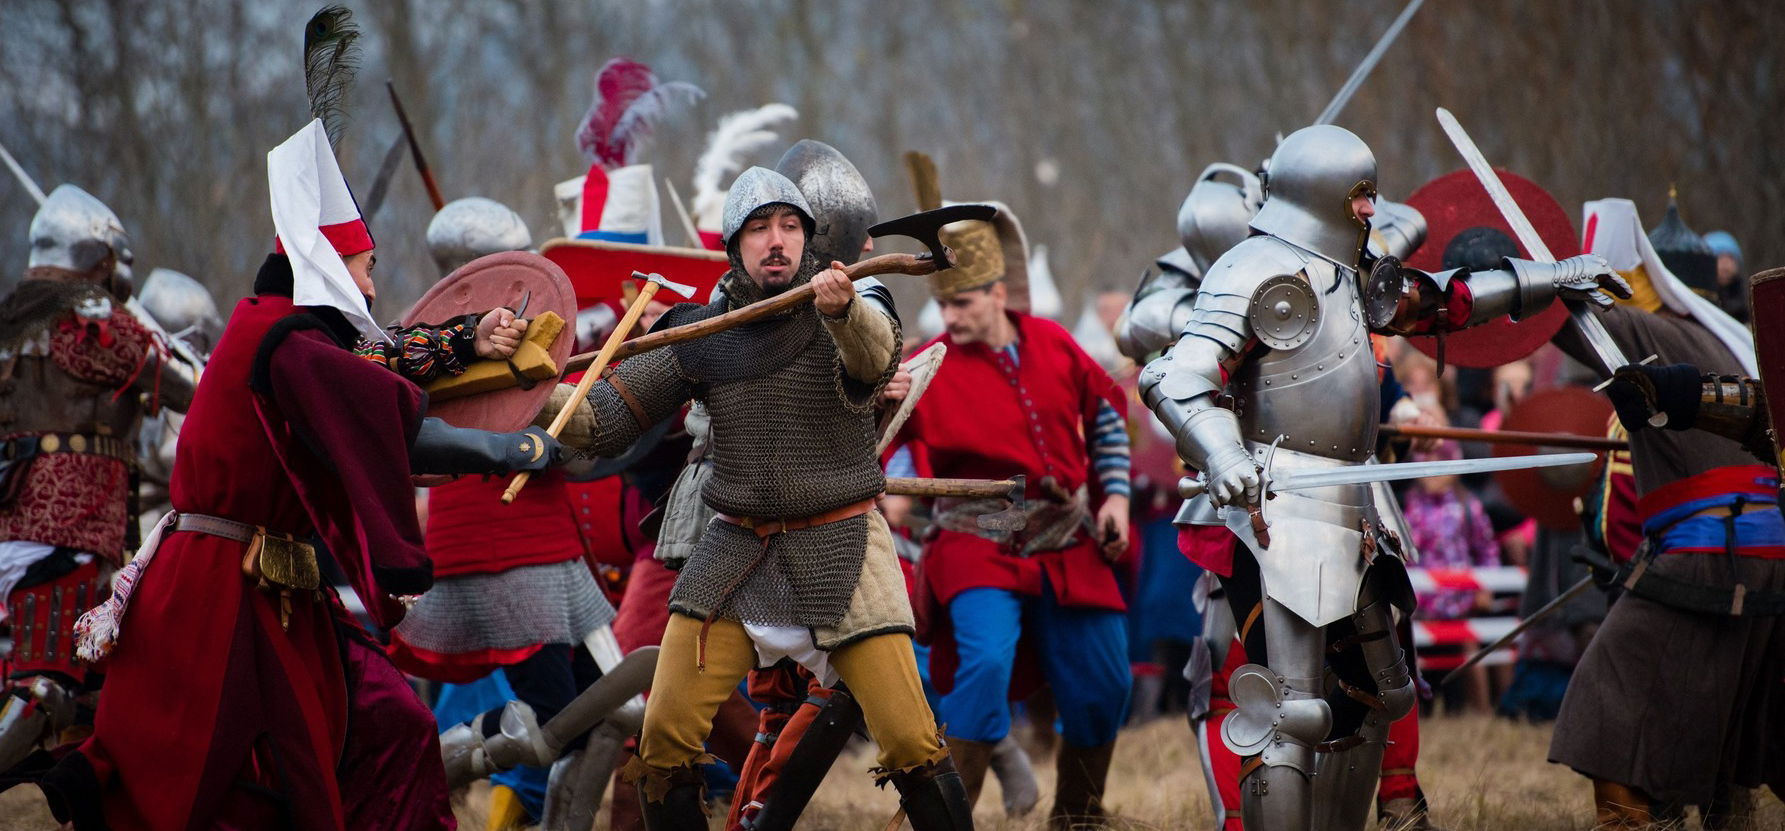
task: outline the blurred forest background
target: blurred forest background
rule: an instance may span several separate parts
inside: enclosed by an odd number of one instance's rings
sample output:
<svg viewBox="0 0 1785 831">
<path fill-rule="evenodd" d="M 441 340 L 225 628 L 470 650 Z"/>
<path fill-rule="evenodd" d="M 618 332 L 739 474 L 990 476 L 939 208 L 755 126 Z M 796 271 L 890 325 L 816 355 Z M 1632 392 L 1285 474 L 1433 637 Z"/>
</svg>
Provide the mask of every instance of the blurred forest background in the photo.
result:
<svg viewBox="0 0 1785 831">
<path fill-rule="evenodd" d="M 1199 170 L 1217 160 L 1252 166 L 1271 152 L 1275 138 L 1311 121 L 1402 7 L 1402 0 L 1102 0 L 881 0 L 854 4 L 810 0 L 588 0 L 584 2 L 384 0 L 354 4 L 366 52 L 340 157 L 362 195 L 399 129 L 382 85 L 390 77 L 402 95 L 447 199 L 483 194 L 518 209 L 541 241 L 558 234 L 551 185 L 586 171 L 572 137 L 593 95 L 593 74 L 609 57 L 626 54 L 651 64 L 661 79 L 694 82 L 709 94 L 693 111 L 669 119 L 644 157 L 688 195 L 693 162 L 720 115 L 776 100 L 801 112 L 785 137 L 827 140 L 852 158 L 876 189 L 883 219 L 915 210 L 899 154 L 917 148 L 936 158 L 947 198 L 1005 200 L 1019 214 L 1033 241 L 1047 244 L 1069 315 L 1091 289 L 1131 285 L 1155 256 L 1175 246 L 1174 213 Z M 1429 0 L 1338 120 L 1376 149 L 1383 195 L 1400 200 L 1425 181 L 1463 165 L 1431 116 L 1436 105 L 1453 110 L 1493 163 L 1543 182 L 1576 218 L 1584 199 L 1632 197 L 1649 225 L 1659 220 L 1671 182 L 1695 230 L 1730 229 L 1744 245 L 1749 271 L 1785 263 L 1785 171 L 1784 7 L 1772 0 L 1579 0 L 1575 2 Z M 226 0 L 9 0 L 0 5 L 0 140 L 46 190 L 67 181 L 86 188 L 117 210 L 135 243 L 139 279 L 157 265 L 189 272 L 212 287 L 224 309 L 245 292 L 271 241 L 263 154 L 306 121 L 300 62 L 303 23 L 323 2 L 263 4 Z M 380 317 L 393 318 L 436 278 L 422 239 L 432 207 L 406 159 L 373 226 L 380 243 Z M 0 183 L 0 270 L 8 283 L 24 270 L 33 200 L 8 177 Z M 923 296 L 914 280 L 899 289 L 902 305 Z M 679 225 L 665 218 L 670 241 L 680 243 Z M 772 166 L 785 143 L 756 160 Z"/>
</svg>

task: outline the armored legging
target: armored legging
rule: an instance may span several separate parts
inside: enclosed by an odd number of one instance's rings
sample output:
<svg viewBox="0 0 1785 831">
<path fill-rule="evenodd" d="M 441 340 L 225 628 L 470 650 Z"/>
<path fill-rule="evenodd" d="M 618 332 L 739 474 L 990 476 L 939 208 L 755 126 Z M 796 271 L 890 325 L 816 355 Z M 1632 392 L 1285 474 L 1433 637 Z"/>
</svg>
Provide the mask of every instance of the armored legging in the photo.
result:
<svg viewBox="0 0 1785 831">
<path fill-rule="evenodd" d="M 726 619 L 715 620 L 706 636 L 705 671 L 697 665 L 701 620 L 672 613 L 664 634 L 637 752 L 650 777 L 708 760 L 703 746 L 717 710 L 756 663 L 755 645 L 740 623 Z M 830 663 L 858 698 L 871 734 L 880 748 L 879 765 L 886 770 L 907 770 L 948 756 L 938 737 L 934 718 L 925 700 L 909 636 L 902 633 L 871 636 L 831 651 Z"/>
</svg>

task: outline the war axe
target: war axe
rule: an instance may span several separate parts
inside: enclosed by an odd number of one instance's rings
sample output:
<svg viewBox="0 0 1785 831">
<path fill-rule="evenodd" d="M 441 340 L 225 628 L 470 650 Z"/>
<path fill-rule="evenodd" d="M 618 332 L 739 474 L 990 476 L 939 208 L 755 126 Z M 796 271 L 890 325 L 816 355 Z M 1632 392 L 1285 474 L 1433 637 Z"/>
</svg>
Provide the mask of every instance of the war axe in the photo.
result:
<svg viewBox="0 0 1785 831">
<path fill-rule="evenodd" d="M 962 204 L 925 211 L 872 226 L 868 231 L 870 237 L 906 236 L 921 242 L 929 251 L 918 255 L 895 253 L 869 258 L 843 268 L 844 274 L 851 280 L 890 274 L 926 275 L 955 266 L 949 250 L 941 241 L 940 232 L 944 225 L 965 220 L 989 221 L 998 213 L 992 205 Z M 623 343 L 610 359 L 619 360 L 659 348 L 723 332 L 791 309 L 814 298 L 816 289 L 809 282 L 778 295 L 708 319 L 647 334 Z M 572 357 L 567 363 L 566 373 L 584 370 L 594 363 L 595 353 L 586 353 Z"/>
</svg>

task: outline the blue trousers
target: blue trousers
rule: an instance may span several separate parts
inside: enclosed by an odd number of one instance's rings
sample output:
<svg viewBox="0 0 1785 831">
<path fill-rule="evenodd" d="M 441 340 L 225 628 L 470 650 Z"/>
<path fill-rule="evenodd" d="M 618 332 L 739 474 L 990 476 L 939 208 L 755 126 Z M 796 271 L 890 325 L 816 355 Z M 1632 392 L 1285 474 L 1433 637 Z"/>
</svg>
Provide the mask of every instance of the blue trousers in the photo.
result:
<svg viewBox="0 0 1785 831">
<path fill-rule="evenodd" d="M 993 744 L 1008 735 L 1012 721 L 1008 695 L 1019 638 L 1027 633 L 1035 645 L 1046 681 L 1052 688 L 1060 717 L 1062 741 L 1078 747 L 1095 747 L 1113 742 L 1126 717 L 1132 680 L 1128 659 L 1125 615 L 1116 611 L 1060 607 L 1045 584 L 1040 597 L 1030 597 L 995 588 L 974 588 L 958 594 L 948 605 L 960 662 L 951 691 L 942 696 L 938 720 L 946 725 L 949 736 Z"/>
</svg>

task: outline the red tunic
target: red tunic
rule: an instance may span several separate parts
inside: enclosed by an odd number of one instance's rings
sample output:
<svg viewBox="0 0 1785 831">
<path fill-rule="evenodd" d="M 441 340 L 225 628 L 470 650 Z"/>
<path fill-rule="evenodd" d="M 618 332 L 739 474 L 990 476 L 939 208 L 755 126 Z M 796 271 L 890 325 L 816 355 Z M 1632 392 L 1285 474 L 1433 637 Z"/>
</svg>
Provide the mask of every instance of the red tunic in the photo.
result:
<svg viewBox="0 0 1785 831">
<path fill-rule="evenodd" d="M 258 590 L 241 575 L 244 544 L 204 533 L 172 532 L 137 585 L 108 665 L 106 705 L 98 711 L 94 735 L 45 779 L 76 815 L 99 808 L 114 828 L 275 827 L 282 809 L 293 828 L 341 828 L 345 820 L 335 773 L 346 740 L 347 694 L 333 592 L 293 593 L 288 626 L 281 628 L 279 595 Z M 183 428 L 171 484 L 175 510 L 213 515 L 302 536 L 319 534 L 381 624 L 394 623 L 384 594 L 424 591 L 430 581 L 408 480 L 407 449 L 419 425 L 423 396 L 412 384 L 347 352 L 317 328 L 291 330 L 270 354 L 265 394 L 250 392 L 250 374 L 263 339 L 274 324 L 301 311 L 288 298 L 266 295 L 239 303 L 208 365 Z"/>
<path fill-rule="evenodd" d="M 1125 417 L 1126 401 L 1122 390 L 1062 327 L 1048 320 L 1007 311 L 1017 333 L 1017 361 L 1014 366 L 1003 351 L 980 344 L 956 344 L 946 334 L 930 342 L 947 343 L 947 356 L 900 435 L 921 474 L 939 477 L 1001 479 L 1024 473 L 1028 478 L 1026 499 L 1045 499 L 1040 480 L 1050 476 L 1069 493 L 1088 483 L 1093 508 L 1102 500 L 1088 446 L 1088 436 L 1105 401 Z M 920 624 L 920 638 L 932 644 L 931 678 L 938 691 L 949 692 L 958 663 L 947 604 L 965 589 L 988 587 L 1039 597 L 1044 579 L 1061 606 L 1126 611 L 1114 567 L 1103 559 L 1094 540 L 1082 535 L 1068 548 L 1020 557 L 977 535 L 939 530 L 928 544 L 918 572 L 915 608 Z M 1042 683 L 1025 639 L 1013 672 L 1010 697 L 1021 700 Z"/>
<path fill-rule="evenodd" d="M 1103 402 L 1125 415 L 1126 403 L 1122 390 L 1099 365 L 1080 348 L 1065 329 L 1049 320 L 1007 312 L 1018 333 L 1018 363 L 1013 367 L 1001 351 L 979 344 L 956 344 L 946 334 L 934 340 L 947 343 L 947 355 L 900 437 L 911 446 L 918 470 L 937 477 L 1002 479 L 1026 473 L 1029 499 L 1045 498 L 1040 482 L 1049 475 L 1070 493 L 1089 482 L 1093 509 L 1101 500 L 1086 441 Z M 1112 566 L 1102 557 L 1094 541 L 1085 536 L 1066 549 L 1021 557 L 1007 553 L 997 544 L 972 534 L 941 531 L 929 545 L 921 567 L 927 588 L 942 605 L 967 588 L 990 587 L 1039 596 L 1044 576 L 1062 606 L 1126 610 Z"/>
</svg>

